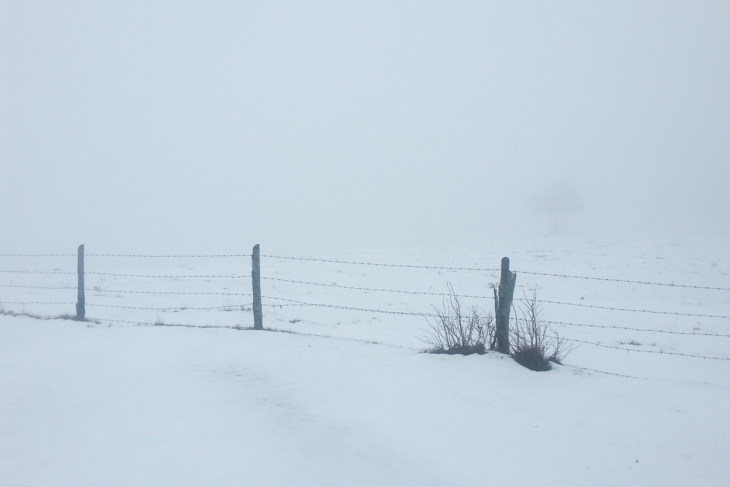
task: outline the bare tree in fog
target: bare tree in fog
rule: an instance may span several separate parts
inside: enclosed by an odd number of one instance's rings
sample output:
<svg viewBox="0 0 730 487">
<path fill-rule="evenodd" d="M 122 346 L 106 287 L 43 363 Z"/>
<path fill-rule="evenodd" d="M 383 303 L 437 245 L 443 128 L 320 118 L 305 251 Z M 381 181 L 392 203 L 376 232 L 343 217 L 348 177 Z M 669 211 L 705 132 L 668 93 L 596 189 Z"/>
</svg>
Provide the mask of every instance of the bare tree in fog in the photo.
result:
<svg viewBox="0 0 730 487">
<path fill-rule="evenodd" d="M 549 219 L 549 230 L 551 234 L 561 233 L 566 230 L 566 222 L 569 216 L 579 211 L 584 207 L 579 192 L 568 184 L 563 182 L 558 183 L 553 183 L 549 189 L 534 196 L 532 200 L 532 206 L 536 212 L 546 215 Z"/>
</svg>

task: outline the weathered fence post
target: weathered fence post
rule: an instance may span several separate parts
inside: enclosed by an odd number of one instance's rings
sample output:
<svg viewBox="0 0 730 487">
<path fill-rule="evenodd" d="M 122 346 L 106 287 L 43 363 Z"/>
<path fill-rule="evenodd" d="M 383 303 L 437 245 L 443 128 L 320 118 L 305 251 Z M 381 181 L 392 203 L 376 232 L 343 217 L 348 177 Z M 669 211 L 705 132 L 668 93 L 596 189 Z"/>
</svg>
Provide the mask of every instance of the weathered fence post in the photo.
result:
<svg viewBox="0 0 730 487">
<path fill-rule="evenodd" d="M 516 279 L 516 273 L 509 271 L 509 257 L 504 257 L 501 262 L 501 277 L 498 289 L 494 289 L 495 307 L 496 331 L 497 351 L 506 354 L 510 354 L 509 331 L 509 319 Z"/>
<path fill-rule="evenodd" d="M 259 244 L 257 244 L 253 247 L 252 262 L 252 278 L 253 300 L 254 326 L 254 330 L 263 330 L 262 317 L 261 290 L 260 285 L 260 258 L 259 254 L 260 250 Z"/>
<path fill-rule="evenodd" d="M 78 247 L 78 263 L 77 267 L 78 279 L 78 294 L 76 308 L 76 320 L 83 320 L 85 317 L 85 302 L 84 279 L 84 246 L 83 244 Z"/>
</svg>

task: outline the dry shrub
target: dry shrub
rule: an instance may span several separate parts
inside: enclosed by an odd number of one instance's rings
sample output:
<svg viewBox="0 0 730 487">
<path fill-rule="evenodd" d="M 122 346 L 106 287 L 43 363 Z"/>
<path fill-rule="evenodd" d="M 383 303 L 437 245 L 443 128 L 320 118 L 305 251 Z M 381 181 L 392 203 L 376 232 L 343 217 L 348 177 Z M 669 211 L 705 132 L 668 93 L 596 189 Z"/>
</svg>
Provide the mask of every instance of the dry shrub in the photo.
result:
<svg viewBox="0 0 730 487">
<path fill-rule="evenodd" d="M 474 306 L 469 309 L 465 309 L 450 283 L 448 284 L 449 294 L 443 300 L 442 307 L 434 307 L 436 317 L 433 321 L 429 319 L 430 331 L 421 339 L 432 347 L 428 352 L 435 353 L 458 354 L 467 355 L 475 353 L 482 354 L 486 353 L 487 348 L 493 349 L 495 345 L 495 332 L 493 316 Z"/>
<path fill-rule="evenodd" d="M 572 349 L 568 346 L 567 341 L 542 320 L 542 309 L 536 298 L 536 290 L 533 290 L 532 298 L 524 298 L 524 304 L 520 306 L 520 314 L 514 313 L 515 318 L 514 323 L 510 328 L 512 355 L 515 361 L 531 370 L 538 371 L 546 371 L 552 368 L 550 362 L 561 364 L 563 360 Z"/>
</svg>

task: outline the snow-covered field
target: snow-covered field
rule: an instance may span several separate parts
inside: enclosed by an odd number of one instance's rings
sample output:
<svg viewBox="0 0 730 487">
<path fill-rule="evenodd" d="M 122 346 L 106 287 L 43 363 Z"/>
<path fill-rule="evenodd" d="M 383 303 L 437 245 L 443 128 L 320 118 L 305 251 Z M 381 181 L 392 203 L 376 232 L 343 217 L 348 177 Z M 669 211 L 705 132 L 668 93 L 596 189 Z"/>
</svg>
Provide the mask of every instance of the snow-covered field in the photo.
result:
<svg viewBox="0 0 730 487">
<path fill-rule="evenodd" d="M 64 274 L 0 273 L 0 389 L 0 486 L 273 486 L 472 485 L 615 486 L 730 485 L 730 361 L 671 354 L 730 358 L 730 318 L 634 312 L 544 303 L 544 319 L 593 326 L 553 325 L 566 338 L 602 345 L 581 344 L 554 371 L 535 373 L 496 353 L 467 357 L 424 354 L 421 337 L 428 326 L 424 317 L 373 312 L 430 313 L 439 296 L 362 290 L 288 282 L 297 281 L 362 288 L 442 293 L 450 281 L 457 293 L 484 297 L 463 299 L 489 310 L 497 272 L 373 266 L 273 258 L 277 251 L 262 248 L 264 326 L 286 334 L 236 329 L 251 326 L 250 258 L 156 258 L 86 257 L 87 323 L 7 315 L 8 311 L 48 316 L 75 312 L 75 257 L 0 257 L 0 271 L 68 271 Z M 595 306 L 702 315 L 730 316 L 730 291 L 662 286 L 544 276 L 530 272 L 730 288 L 730 253 L 722 240 L 638 238 L 621 242 L 555 239 L 487 242 L 483 247 L 353 251 L 322 255 L 282 255 L 374 263 L 497 269 L 502 256 L 509 256 L 517 274 L 517 298 L 537 287 L 539 300 Z M 292 301 L 359 308 L 355 310 L 300 305 Z M 155 322 L 215 327 L 138 326 Z M 132 277 L 141 275 L 222 277 Z M 220 293 L 224 294 L 151 294 L 146 293 Z"/>
</svg>

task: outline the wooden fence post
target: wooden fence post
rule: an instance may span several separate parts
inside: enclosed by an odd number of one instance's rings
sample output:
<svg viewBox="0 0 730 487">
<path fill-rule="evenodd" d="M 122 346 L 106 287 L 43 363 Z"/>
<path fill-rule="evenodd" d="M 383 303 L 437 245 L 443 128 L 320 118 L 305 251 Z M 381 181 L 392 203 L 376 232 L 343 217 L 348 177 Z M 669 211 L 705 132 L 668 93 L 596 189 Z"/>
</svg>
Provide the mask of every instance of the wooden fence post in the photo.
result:
<svg viewBox="0 0 730 487">
<path fill-rule="evenodd" d="M 510 354 L 509 331 L 509 322 L 510 312 L 516 280 L 516 273 L 509 271 L 509 257 L 504 257 L 501 262 L 501 277 L 498 289 L 494 289 L 495 307 L 496 331 L 497 351 L 506 354 Z"/>
<path fill-rule="evenodd" d="M 84 279 L 84 246 L 83 244 L 78 247 L 78 263 L 77 267 L 78 279 L 78 294 L 76 308 L 76 320 L 84 320 L 85 316 L 85 302 Z"/>
<path fill-rule="evenodd" d="M 260 282 L 260 258 L 259 256 L 260 248 L 258 243 L 253 247 L 252 262 L 252 278 L 253 300 L 254 326 L 254 330 L 263 330 L 262 315 L 261 293 Z"/>
</svg>

